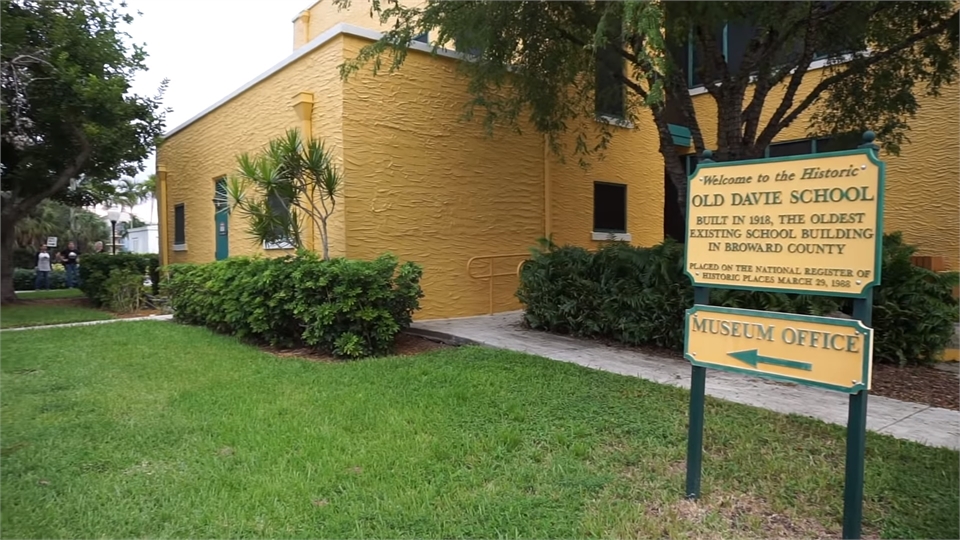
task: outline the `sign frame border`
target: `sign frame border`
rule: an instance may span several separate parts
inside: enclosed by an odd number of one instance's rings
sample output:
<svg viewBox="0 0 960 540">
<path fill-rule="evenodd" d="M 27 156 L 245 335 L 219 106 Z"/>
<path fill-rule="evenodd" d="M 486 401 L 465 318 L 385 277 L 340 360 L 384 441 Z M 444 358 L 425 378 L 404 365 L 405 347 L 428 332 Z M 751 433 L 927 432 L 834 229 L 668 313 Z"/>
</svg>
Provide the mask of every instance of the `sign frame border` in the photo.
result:
<svg viewBox="0 0 960 540">
<path fill-rule="evenodd" d="M 812 296 L 827 296 L 845 298 L 866 298 L 870 289 L 879 285 L 881 281 L 882 252 L 884 229 L 885 163 L 876 156 L 876 152 L 869 148 L 858 148 L 850 150 L 793 156 L 725 162 L 716 162 L 698 163 L 697 167 L 687 179 L 687 194 L 685 222 L 684 255 L 684 274 L 688 276 L 693 286 L 715 289 L 723 289 L 793 294 Z M 824 291 L 800 290 L 785 288 L 774 288 L 759 286 L 725 285 L 702 283 L 697 282 L 688 267 L 689 263 L 690 227 L 689 219 L 691 206 L 691 186 L 702 169 L 709 169 L 734 165 L 744 165 L 765 164 L 805 160 L 814 157 L 834 157 L 863 155 L 878 167 L 878 193 L 876 198 L 877 216 L 877 229 L 875 233 L 875 241 L 876 245 L 873 278 L 863 286 L 859 293 L 830 292 Z"/>
<path fill-rule="evenodd" d="M 871 381 L 874 351 L 874 330 L 857 319 L 851 319 L 806 315 L 698 304 L 694 304 L 693 307 L 687 309 L 684 318 L 684 358 L 694 366 L 747 375 L 839 392 L 852 395 L 869 389 L 866 381 Z M 702 362 L 689 354 L 689 333 L 690 318 L 700 312 L 752 316 L 790 321 L 818 323 L 853 328 L 864 333 L 864 344 L 861 365 L 861 380 L 859 384 L 847 387 L 795 378 L 789 376 L 730 366 L 721 366 L 711 363 Z"/>
</svg>

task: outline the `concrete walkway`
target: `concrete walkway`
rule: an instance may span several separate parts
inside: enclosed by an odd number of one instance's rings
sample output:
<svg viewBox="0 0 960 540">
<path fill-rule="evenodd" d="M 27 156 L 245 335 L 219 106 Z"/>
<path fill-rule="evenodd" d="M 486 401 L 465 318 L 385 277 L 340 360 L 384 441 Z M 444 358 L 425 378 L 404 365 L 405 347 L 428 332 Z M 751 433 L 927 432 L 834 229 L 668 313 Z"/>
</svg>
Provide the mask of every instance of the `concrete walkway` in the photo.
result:
<svg viewBox="0 0 960 540">
<path fill-rule="evenodd" d="M 414 322 L 410 332 L 459 344 L 476 344 L 528 353 L 597 369 L 685 388 L 690 386 L 690 364 L 682 360 L 655 356 L 640 352 L 607 346 L 599 343 L 524 329 L 520 326 L 521 312 L 511 312 L 489 316 Z M 706 394 L 725 400 L 763 408 L 782 413 L 793 413 L 840 425 L 847 425 L 848 395 L 809 387 L 770 382 L 752 377 L 713 370 L 708 370 Z M 960 412 L 871 395 L 868 406 L 868 430 L 922 443 L 926 445 L 960 449 Z M 943 376 L 956 376 L 946 372 Z"/>
<path fill-rule="evenodd" d="M 43 329 L 66 328 L 72 327 L 135 321 L 143 321 L 147 320 L 156 321 L 167 321 L 172 320 L 173 315 L 158 315 L 100 320 L 82 322 L 47 325 L 43 325 L 23 327 L 9 328 L 0 330 L 0 331 L 5 332 L 25 331 Z"/>
</svg>

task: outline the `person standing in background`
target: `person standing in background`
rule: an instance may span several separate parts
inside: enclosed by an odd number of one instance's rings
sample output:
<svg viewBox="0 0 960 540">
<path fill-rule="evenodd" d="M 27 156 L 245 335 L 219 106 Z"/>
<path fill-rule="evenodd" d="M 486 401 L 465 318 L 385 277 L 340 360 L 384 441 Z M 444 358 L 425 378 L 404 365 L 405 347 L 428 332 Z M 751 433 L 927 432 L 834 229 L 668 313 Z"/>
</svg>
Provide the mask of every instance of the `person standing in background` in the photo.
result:
<svg viewBox="0 0 960 540">
<path fill-rule="evenodd" d="M 104 249 L 104 245 L 102 241 L 97 241 L 94 245 L 94 253 L 97 254 L 103 253 Z"/>
<path fill-rule="evenodd" d="M 46 245 L 41 245 L 35 256 L 35 290 L 50 289 L 49 278 L 52 267 L 52 263 L 50 253 L 48 253 Z"/>
<path fill-rule="evenodd" d="M 66 277 L 66 284 L 67 288 L 73 288 L 78 286 L 78 274 L 79 252 L 76 247 L 75 243 L 71 241 L 68 244 L 66 249 L 62 250 L 59 254 L 59 259 L 64 266 Z"/>
</svg>

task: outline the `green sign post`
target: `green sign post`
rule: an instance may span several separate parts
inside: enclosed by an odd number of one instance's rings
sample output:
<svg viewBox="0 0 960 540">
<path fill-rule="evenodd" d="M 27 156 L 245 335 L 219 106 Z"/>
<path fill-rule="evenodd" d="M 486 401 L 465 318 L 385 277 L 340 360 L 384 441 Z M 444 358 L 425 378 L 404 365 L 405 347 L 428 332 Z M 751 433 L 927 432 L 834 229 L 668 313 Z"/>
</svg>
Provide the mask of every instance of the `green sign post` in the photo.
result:
<svg viewBox="0 0 960 540">
<path fill-rule="evenodd" d="M 707 150 L 688 182 L 688 203 L 684 269 L 694 284 L 694 307 L 687 312 L 684 355 L 692 364 L 690 410 L 687 457 L 686 498 L 698 499 L 701 491 L 705 385 L 707 368 L 739 372 L 776 380 L 786 380 L 849 394 L 844 499 L 843 538 L 859 539 L 861 535 L 867 404 L 872 368 L 872 288 L 880 283 L 885 165 L 878 159 L 874 133 L 867 131 L 858 150 L 811 155 L 716 164 Z M 794 315 L 709 306 L 709 288 L 719 288 L 824 295 L 853 298 L 853 320 Z"/>
</svg>

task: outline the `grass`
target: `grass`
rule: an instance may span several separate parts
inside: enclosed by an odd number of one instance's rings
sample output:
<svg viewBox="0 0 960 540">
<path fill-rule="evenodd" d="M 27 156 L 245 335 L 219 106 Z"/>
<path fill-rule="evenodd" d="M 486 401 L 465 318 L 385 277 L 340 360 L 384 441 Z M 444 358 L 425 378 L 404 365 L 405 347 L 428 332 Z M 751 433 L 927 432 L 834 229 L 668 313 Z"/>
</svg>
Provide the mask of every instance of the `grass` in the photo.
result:
<svg viewBox="0 0 960 540">
<path fill-rule="evenodd" d="M 78 289 L 53 289 L 49 290 L 42 290 L 22 291 L 16 294 L 20 299 L 25 300 L 50 299 L 58 299 L 81 298 L 84 296 L 83 292 Z"/>
<path fill-rule="evenodd" d="M 115 318 L 109 313 L 91 308 L 68 304 L 48 302 L 28 302 L 2 306 L 0 310 L 0 328 L 10 328 L 102 320 Z M 26 299 L 28 295 L 23 295 L 21 299 Z"/>
<path fill-rule="evenodd" d="M 708 538 L 839 535 L 842 503 L 844 443 L 843 428 L 708 398 L 702 503 L 682 501 L 688 394 L 683 390 L 516 353 L 478 348 L 445 349 L 418 356 L 327 364 L 277 358 L 201 329 L 147 321 L 108 325 L 3 334 L 0 388 L 2 419 L 0 526 L 8 537 L 432 537 L 699 537 Z M 865 532 L 889 538 L 958 538 L 958 453 L 870 433 L 867 446 Z"/>
</svg>

